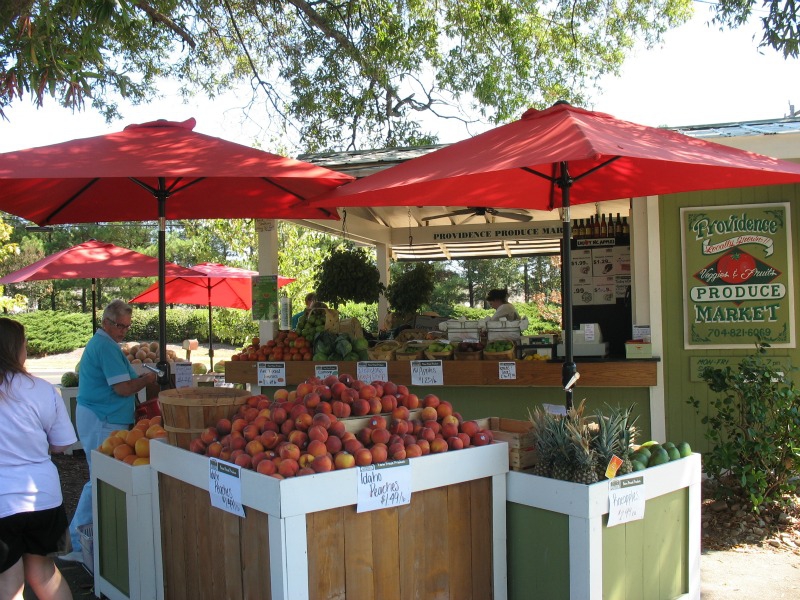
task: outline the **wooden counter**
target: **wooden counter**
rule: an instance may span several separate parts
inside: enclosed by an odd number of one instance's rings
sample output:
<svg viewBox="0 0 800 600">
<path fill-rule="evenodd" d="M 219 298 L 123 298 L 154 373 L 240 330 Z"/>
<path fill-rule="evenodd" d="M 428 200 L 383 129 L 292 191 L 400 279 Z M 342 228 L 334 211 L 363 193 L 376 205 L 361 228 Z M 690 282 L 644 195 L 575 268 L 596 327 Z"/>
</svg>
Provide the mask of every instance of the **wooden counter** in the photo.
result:
<svg viewBox="0 0 800 600">
<path fill-rule="evenodd" d="M 444 386 L 524 386 L 561 387 L 562 363 L 545 361 L 516 361 L 516 380 L 499 380 L 498 361 L 442 361 Z M 610 387 L 614 388 L 637 387 L 652 387 L 657 385 L 657 359 L 641 360 L 629 360 L 621 359 L 586 362 L 577 362 L 581 387 Z M 257 384 L 257 361 L 231 361 L 226 363 L 225 382 Z M 310 361 L 285 362 L 288 386 L 294 386 L 315 375 L 315 362 Z M 407 385 L 411 382 L 410 361 L 388 361 L 389 379 L 396 383 Z M 318 364 L 338 364 L 340 373 L 357 374 L 357 362 L 326 362 Z"/>
</svg>

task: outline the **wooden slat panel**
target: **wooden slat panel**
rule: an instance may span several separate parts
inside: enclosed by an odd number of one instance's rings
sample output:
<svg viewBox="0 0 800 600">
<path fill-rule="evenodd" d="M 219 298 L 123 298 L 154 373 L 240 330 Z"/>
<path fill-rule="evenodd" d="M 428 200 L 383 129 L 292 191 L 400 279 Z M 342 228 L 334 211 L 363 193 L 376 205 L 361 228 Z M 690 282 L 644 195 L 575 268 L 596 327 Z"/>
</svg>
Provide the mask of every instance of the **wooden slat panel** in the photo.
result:
<svg viewBox="0 0 800 600">
<path fill-rule="evenodd" d="M 469 600 L 473 598 L 471 580 L 472 561 L 470 528 L 466 525 L 471 522 L 471 516 L 470 487 L 468 482 L 447 487 L 447 529 L 445 543 L 449 549 L 449 564 L 448 568 L 450 585 L 450 597 L 454 600 Z"/>
<path fill-rule="evenodd" d="M 185 598 L 186 580 L 186 570 L 183 562 L 185 542 L 181 490 L 179 481 L 164 475 L 159 474 L 159 502 L 161 513 L 163 572 L 165 598 L 172 600 L 180 600 Z"/>
<path fill-rule="evenodd" d="M 200 489 L 181 483 L 180 487 L 183 500 L 181 504 L 183 515 L 184 530 L 183 535 L 185 541 L 184 548 L 184 567 L 188 572 L 186 579 L 186 588 L 185 593 L 187 598 L 201 598 L 201 592 L 204 588 L 203 582 L 204 574 L 199 567 L 199 561 L 202 553 L 199 548 L 198 529 L 206 526 L 198 514 L 197 505 L 200 501 L 199 495 Z"/>
<path fill-rule="evenodd" d="M 220 559 L 224 561 L 224 576 L 226 583 L 227 598 L 243 598 L 243 590 L 242 577 L 243 563 L 240 545 L 240 518 L 236 515 L 219 509 L 222 514 L 221 546 L 221 554 Z"/>
<path fill-rule="evenodd" d="M 504 386 L 532 386 L 555 387 L 561 386 L 562 363 L 538 361 L 516 361 L 517 380 L 500 380 L 497 361 L 443 361 L 443 377 L 445 386 L 472 386 L 481 385 Z M 647 387 L 657 385 L 657 362 L 653 360 L 618 360 L 582 362 L 577 358 L 582 387 Z M 226 363 L 225 375 L 228 382 L 257 384 L 257 363 L 249 361 L 231 361 Z M 286 362 L 287 385 L 294 386 L 314 375 L 315 362 L 310 361 Z M 411 385 L 410 363 L 406 361 L 388 361 L 388 378 L 398 384 Z M 339 372 L 355 374 L 358 366 L 355 362 L 339 362 Z"/>
<path fill-rule="evenodd" d="M 99 518 L 93 529 L 94 544 L 99 544 L 99 565 L 95 564 L 94 569 L 105 579 L 126 595 L 130 593 L 130 580 L 128 562 L 128 531 L 126 497 L 124 492 L 99 479 L 98 484 L 98 497 L 97 501 Z M 82 548 L 76 548 L 79 552 Z"/>
<path fill-rule="evenodd" d="M 381 541 L 373 537 L 371 514 L 367 513 L 357 514 L 355 505 L 342 508 L 343 518 L 343 528 L 346 563 L 345 585 L 347 600 L 373 600 L 377 597 L 374 592 L 373 565 L 373 545 L 380 545 Z"/>
<path fill-rule="evenodd" d="M 425 563 L 424 547 L 431 543 L 431 536 L 426 534 L 425 530 L 423 500 L 425 492 L 412 494 L 411 503 L 397 508 L 398 516 L 399 540 L 399 570 L 401 578 L 400 587 L 400 600 L 424 600 L 422 575 Z"/>
<path fill-rule="evenodd" d="M 371 517 L 373 539 L 372 544 L 374 579 L 374 597 L 384 600 L 400 600 L 402 582 L 405 578 L 405 573 L 398 568 L 401 560 L 400 553 L 399 510 L 378 510 L 367 513 Z"/>
<path fill-rule="evenodd" d="M 267 514 L 247 508 L 246 519 L 240 520 L 241 534 L 241 545 L 243 561 L 242 577 L 243 581 L 243 598 L 255 600 L 271 600 L 270 566 L 268 526 L 268 518 Z"/>
<path fill-rule="evenodd" d="M 472 579 L 473 597 L 478 598 L 493 598 L 493 583 L 492 574 L 493 556 L 492 515 L 493 511 L 491 489 L 491 478 L 470 481 L 471 520 L 472 552 Z"/>
<path fill-rule="evenodd" d="M 309 597 L 317 600 L 342 600 L 346 597 L 345 580 L 346 557 L 343 530 L 343 509 L 332 509 L 325 511 L 312 513 L 307 516 L 308 559 L 309 581 Z"/>
<path fill-rule="evenodd" d="M 424 598 L 431 600 L 447 600 L 450 596 L 448 571 L 450 550 L 447 540 L 448 507 L 446 486 L 428 490 L 421 494 L 424 528 L 414 532 L 419 545 L 424 549 L 425 562 L 423 570 L 424 575 L 422 592 Z"/>
<path fill-rule="evenodd" d="M 227 586 L 224 560 L 213 560 L 209 569 L 211 580 L 211 592 L 212 598 L 220 598 L 227 597 Z M 214 541 L 215 552 L 219 553 L 219 539 L 220 533 L 223 529 L 223 517 L 226 512 L 209 506 L 207 513 L 207 521 L 205 529 L 208 531 L 208 536 Z"/>
</svg>

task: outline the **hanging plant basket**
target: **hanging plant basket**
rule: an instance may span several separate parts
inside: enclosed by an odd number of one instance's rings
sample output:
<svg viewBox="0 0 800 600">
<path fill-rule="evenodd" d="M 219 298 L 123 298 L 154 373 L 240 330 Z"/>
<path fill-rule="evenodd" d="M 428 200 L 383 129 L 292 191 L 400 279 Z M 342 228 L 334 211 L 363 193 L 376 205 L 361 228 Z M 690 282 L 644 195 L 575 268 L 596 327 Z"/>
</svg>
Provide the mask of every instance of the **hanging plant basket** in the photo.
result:
<svg viewBox="0 0 800 600">
<path fill-rule="evenodd" d="M 351 243 L 333 249 L 320 265 L 316 281 L 316 291 L 318 299 L 331 304 L 335 307 L 342 303 L 349 301 L 360 303 L 374 303 L 378 301 L 380 295 L 385 289 L 380 280 L 380 274 L 375 264 L 366 253 L 356 248 Z"/>
</svg>

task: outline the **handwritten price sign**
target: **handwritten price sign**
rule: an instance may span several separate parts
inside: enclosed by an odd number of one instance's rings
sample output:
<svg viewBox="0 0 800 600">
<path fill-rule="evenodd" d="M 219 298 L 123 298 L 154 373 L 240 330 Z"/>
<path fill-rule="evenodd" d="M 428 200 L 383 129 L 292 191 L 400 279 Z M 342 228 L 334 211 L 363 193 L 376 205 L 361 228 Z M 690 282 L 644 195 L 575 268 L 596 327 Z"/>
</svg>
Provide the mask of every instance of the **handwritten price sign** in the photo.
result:
<svg viewBox="0 0 800 600">
<path fill-rule="evenodd" d="M 286 379 L 285 362 L 279 362 L 271 363 L 265 362 L 258 362 L 257 367 L 258 385 L 263 386 L 286 386 Z"/>
<path fill-rule="evenodd" d="M 499 376 L 498 374 L 500 380 L 516 380 L 516 362 L 510 361 L 508 362 L 499 362 Z"/>
<path fill-rule="evenodd" d="M 411 361 L 411 381 L 412 385 L 443 385 L 443 369 L 441 360 L 430 360 L 428 361 Z"/>
<path fill-rule="evenodd" d="M 357 364 L 357 380 L 368 382 L 377 381 L 388 381 L 388 365 L 386 361 L 359 361 Z"/>
<path fill-rule="evenodd" d="M 612 479 L 609 484 L 609 506 L 608 527 L 631 521 L 643 519 L 645 510 L 645 492 L 643 475 Z"/>
<path fill-rule="evenodd" d="M 409 504 L 411 496 L 411 468 L 408 459 L 400 461 L 392 461 L 358 468 L 357 513 Z"/>
<path fill-rule="evenodd" d="M 244 509 L 241 500 L 241 467 L 227 462 L 211 459 L 209 463 L 209 491 L 212 506 L 225 510 L 241 517 L 245 517 Z"/>
</svg>

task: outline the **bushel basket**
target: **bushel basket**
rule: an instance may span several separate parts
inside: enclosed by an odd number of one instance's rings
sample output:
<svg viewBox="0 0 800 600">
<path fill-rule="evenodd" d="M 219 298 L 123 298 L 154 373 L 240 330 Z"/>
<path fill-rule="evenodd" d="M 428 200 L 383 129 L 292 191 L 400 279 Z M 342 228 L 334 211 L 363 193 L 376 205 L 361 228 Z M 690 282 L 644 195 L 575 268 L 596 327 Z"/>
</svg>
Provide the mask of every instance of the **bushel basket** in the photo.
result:
<svg viewBox="0 0 800 600">
<path fill-rule="evenodd" d="M 208 387 L 188 387 L 161 391 L 159 401 L 161 407 L 163 428 L 167 431 L 169 443 L 185 449 L 189 448 L 190 441 L 200 435 L 205 428 L 215 426 L 219 420 L 232 417 L 240 406 L 252 395 L 248 392 L 232 388 Z"/>
</svg>

